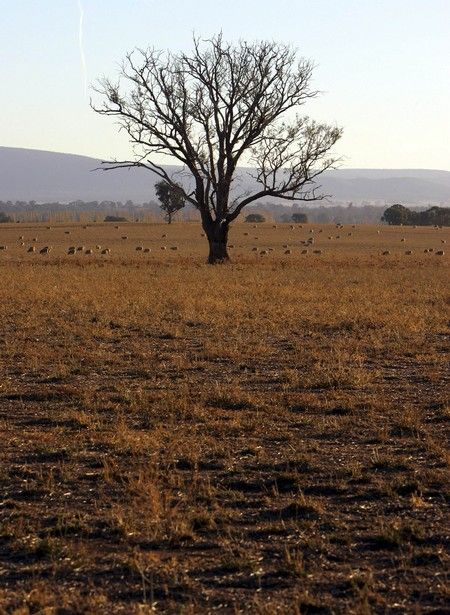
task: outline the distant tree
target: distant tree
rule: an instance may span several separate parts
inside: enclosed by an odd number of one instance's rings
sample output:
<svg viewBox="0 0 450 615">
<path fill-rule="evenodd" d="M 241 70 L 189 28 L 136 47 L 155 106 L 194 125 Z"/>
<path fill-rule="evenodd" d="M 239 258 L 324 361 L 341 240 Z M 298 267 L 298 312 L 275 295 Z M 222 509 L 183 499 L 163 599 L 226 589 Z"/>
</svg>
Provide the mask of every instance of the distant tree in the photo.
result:
<svg viewBox="0 0 450 615">
<path fill-rule="evenodd" d="M 3 212 L 0 211 L 0 223 L 9 223 L 13 222 L 13 219 L 9 216 Z"/>
<path fill-rule="evenodd" d="M 381 221 L 389 224 L 390 225 L 406 225 L 410 222 L 411 218 L 411 211 L 404 206 L 400 204 L 395 204 L 385 210 L 382 216 Z"/>
<path fill-rule="evenodd" d="M 259 213 L 253 213 L 246 216 L 245 221 L 247 223 L 262 223 L 266 221 L 265 217 L 261 214 Z"/>
<path fill-rule="evenodd" d="M 292 222 L 297 223 L 306 223 L 308 222 L 308 218 L 306 214 L 304 213 L 297 212 L 293 214 L 292 214 L 291 218 Z"/>
<path fill-rule="evenodd" d="M 415 224 L 423 226 L 437 225 L 440 226 L 450 226 L 450 208 L 434 206 L 427 210 L 418 212 L 409 210 L 409 209 L 399 204 L 396 204 L 385 210 L 381 220 L 392 225 L 397 225 L 401 224 L 406 225 L 411 225 Z"/>
<path fill-rule="evenodd" d="M 312 121 L 299 115 L 302 105 L 319 94 L 310 85 L 313 67 L 309 60 L 300 59 L 291 47 L 270 41 L 227 43 L 218 35 L 207 41 L 194 40 L 192 53 L 162 53 L 153 49 L 138 50 L 127 55 L 118 81 L 106 79 L 100 81 L 96 91 L 103 97 L 103 104 L 93 107 L 98 113 L 116 118 L 120 127 L 126 131 L 135 148 L 135 159 L 105 163 L 104 170 L 127 167 L 142 167 L 150 170 L 175 189 L 178 184 L 156 157 L 165 154 L 181 164 L 189 181 L 183 182 L 184 199 L 199 210 L 203 227 L 209 242 L 209 263 L 218 263 L 229 259 L 227 248 L 229 226 L 239 215 L 244 207 L 260 199 L 274 198 L 292 201 L 308 201 L 323 199 L 326 195 L 317 193 L 316 177 L 335 164 L 336 159 L 328 154 L 341 135 L 341 129 Z M 253 167 L 254 191 L 243 194 L 237 192 L 236 171 L 244 163 Z"/>
<path fill-rule="evenodd" d="M 182 187 L 174 183 L 168 183 L 167 181 L 161 180 L 155 184 L 156 194 L 160 202 L 160 209 L 164 212 L 166 221 L 171 224 L 174 215 L 185 206 L 186 200 L 184 191 Z"/>
</svg>

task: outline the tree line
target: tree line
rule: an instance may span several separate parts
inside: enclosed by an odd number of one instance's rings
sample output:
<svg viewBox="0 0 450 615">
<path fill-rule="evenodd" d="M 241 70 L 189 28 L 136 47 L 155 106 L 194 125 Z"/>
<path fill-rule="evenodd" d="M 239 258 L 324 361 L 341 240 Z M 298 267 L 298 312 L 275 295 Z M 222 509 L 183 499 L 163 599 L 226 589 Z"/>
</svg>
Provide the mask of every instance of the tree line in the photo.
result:
<svg viewBox="0 0 450 615">
<path fill-rule="evenodd" d="M 412 210 L 400 204 L 394 204 L 383 212 L 382 221 L 390 225 L 397 225 L 438 226 L 450 226 L 450 208 L 434 206 L 424 211 L 418 211 Z"/>
</svg>

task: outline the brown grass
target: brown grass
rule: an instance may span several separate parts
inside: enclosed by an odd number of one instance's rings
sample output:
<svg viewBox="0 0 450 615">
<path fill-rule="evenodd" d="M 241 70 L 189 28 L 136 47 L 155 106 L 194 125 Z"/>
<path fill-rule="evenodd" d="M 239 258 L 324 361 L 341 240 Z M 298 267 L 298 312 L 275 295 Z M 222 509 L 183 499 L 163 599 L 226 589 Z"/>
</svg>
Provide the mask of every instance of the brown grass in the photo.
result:
<svg viewBox="0 0 450 615">
<path fill-rule="evenodd" d="M 448 238 L 447 229 L 314 226 L 315 246 L 324 253 L 301 255 L 311 224 L 291 231 L 288 225 L 263 225 L 246 237 L 246 225 L 236 225 L 231 234 L 233 265 L 211 267 L 204 264 L 206 247 L 198 225 L 153 225 L 29 226 L 19 224 L 0 227 L 0 276 L 0 424 L 3 434 L 0 456 L 0 613 L 39 613 L 339 613 L 444 612 L 447 601 L 448 497 L 448 257 L 422 252 Z M 65 255 L 70 244 L 93 250 L 94 254 Z M 251 248 L 275 248 L 262 258 Z M 95 245 L 111 248 L 111 255 L 101 255 Z M 54 247 L 49 255 L 38 254 L 44 244 Z M 415 254 L 405 256 L 402 236 Z M 178 251 L 160 251 L 160 245 L 178 246 Z M 35 236 L 36 253 L 25 252 Z M 153 249 L 149 254 L 134 250 L 137 245 Z M 284 255 L 286 243 L 293 254 Z"/>
</svg>

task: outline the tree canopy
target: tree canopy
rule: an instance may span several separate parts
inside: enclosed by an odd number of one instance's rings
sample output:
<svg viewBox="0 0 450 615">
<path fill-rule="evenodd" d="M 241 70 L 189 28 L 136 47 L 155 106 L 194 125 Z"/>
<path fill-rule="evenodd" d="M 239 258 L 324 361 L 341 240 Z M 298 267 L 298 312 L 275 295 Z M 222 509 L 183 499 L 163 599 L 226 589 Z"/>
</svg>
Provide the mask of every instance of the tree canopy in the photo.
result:
<svg viewBox="0 0 450 615">
<path fill-rule="evenodd" d="M 140 49 L 128 54 L 123 62 L 118 81 L 102 78 L 96 90 L 102 96 L 102 103 L 93 107 L 98 113 L 116 118 L 121 128 L 126 131 L 134 148 L 134 157 L 130 160 L 118 161 L 105 165 L 105 170 L 128 166 L 140 166 L 152 171 L 171 186 L 182 185 L 185 200 L 199 209 L 210 247 L 209 262 L 228 260 L 227 245 L 229 224 L 235 220 L 245 206 L 261 198 L 272 197 L 294 201 L 309 201 L 325 198 L 316 182 L 318 176 L 337 162 L 329 152 L 341 135 L 341 128 L 318 123 L 298 113 L 302 106 L 319 94 L 311 85 L 313 66 L 309 60 L 298 58 L 296 51 L 287 45 L 268 41 L 228 43 L 219 35 L 207 41 L 194 39 L 192 53 L 166 53 L 151 49 Z M 249 165 L 254 189 L 241 193 L 236 173 L 238 166 Z M 163 154 L 183 167 L 176 179 L 160 161 Z"/>
</svg>

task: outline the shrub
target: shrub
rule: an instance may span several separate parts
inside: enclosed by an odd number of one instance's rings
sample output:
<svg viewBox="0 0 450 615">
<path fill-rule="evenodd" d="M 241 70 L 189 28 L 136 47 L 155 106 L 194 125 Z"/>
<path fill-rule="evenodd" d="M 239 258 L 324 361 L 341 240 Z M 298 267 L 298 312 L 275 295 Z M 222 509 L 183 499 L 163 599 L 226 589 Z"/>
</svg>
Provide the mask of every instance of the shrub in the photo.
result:
<svg viewBox="0 0 450 615">
<path fill-rule="evenodd" d="M 254 213 L 247 215 L 245 219 L 245 222 L 252 223 L 262 223 L 266 221 L 264 216 L 261 214 L 257 213 Z"/>
</svg>

